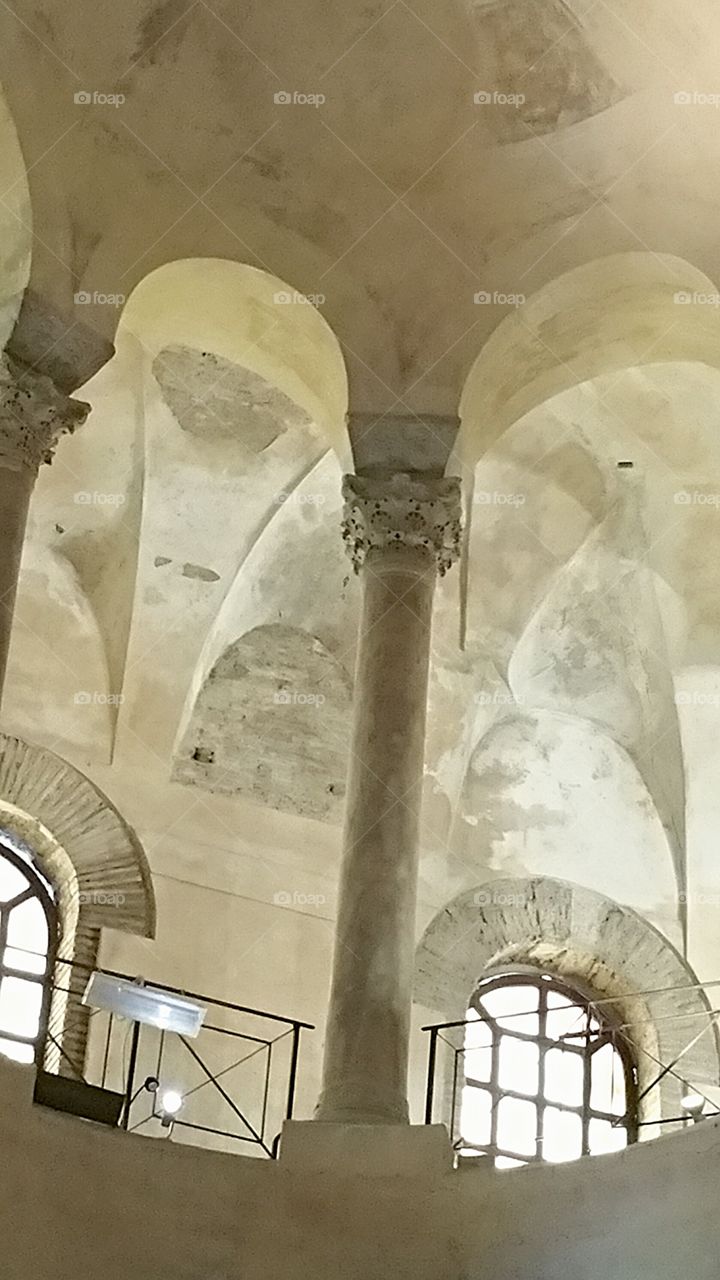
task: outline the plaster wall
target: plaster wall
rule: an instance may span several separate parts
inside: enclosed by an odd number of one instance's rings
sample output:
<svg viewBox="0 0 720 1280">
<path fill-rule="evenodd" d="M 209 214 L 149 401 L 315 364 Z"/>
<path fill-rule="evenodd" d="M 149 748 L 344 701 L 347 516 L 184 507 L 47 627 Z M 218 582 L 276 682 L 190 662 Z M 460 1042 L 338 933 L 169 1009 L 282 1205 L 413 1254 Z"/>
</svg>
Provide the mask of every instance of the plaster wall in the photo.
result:
<svg viewBox="0 0 720 1280">
<path fill-rule="evenodd" d="M 2 1062 L 0 1066 L 0 1224 L 4 1280 L 74 1280 L 78 1274 L 121 1280 L 271 1280 L 345 1276 L 349 1280 L 471 1280 L 501 1276 L 506 1280 L 628 1280 L 675 1280 L 686 1273 L 696 1280 L 715 1280 L 720 1239 L 716 1210 L 716 1174 L 720 1173 L 720 1129 L 713 1121 L 618 1155 L 588 1158 L 569 1166 L 537 1166 L 500 1173 L 475 1167 L 453 1172 L 438 1131 L 411 1129 L 405 1145 L 389 1127 L 357 1135 L 308 1133 L 277 1162 L 262 1162 L 143 1140 L 32 1106 L 32 1071 Z"/>
</svg>

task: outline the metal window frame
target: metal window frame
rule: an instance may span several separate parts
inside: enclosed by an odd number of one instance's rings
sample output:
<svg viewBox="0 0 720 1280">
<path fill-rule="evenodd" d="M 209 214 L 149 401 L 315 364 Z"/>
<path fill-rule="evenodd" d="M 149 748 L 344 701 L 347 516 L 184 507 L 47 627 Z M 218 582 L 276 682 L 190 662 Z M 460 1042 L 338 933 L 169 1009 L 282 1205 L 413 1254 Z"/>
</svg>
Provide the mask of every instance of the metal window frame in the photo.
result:
<svg viewBox="0 0 720 1280">
<path fill-rule="evenodd" d="M 52 978 L 56 957 L 59 932 L 59 920 L 57 907 L 42 876 L 30 860 L 22 857 L 5 842 L 0 839 L 0 859 L 7 861 L 23 874 L 29 886 L 7 902 L 0 903 L 0 989 L 6 977 L 15 978 L 36 983 L 43 988 L 38 1032 L 32 1038 L 0 1028 L 0 1038 L 32 1047 L 34 1064 L 38 1064 L 41 1050 L 46 1038 L 49 1019 L 53 983 Z M 23 902 L 34 899 L 39 901 L 46 918 L 48 929 L 48 946 L 45 956 L 45 966 L 42 973 L 29 973 L 9 964 L 4 960 L 11 912 Z"/>
<path fill-rule="evenodd" d="M 462 1085 L 488 1093 L 491 1098 L 491 1130 L 489 1144 L 476 1145 L 462 1136 L 460 1125 L 461 1110 L 458 1106 L 458 1063 L 468 1051 L 465 1045 L 455 1050 L 452 1099 L 453 1128 L 460 1134 L 457 1145 L 463 1150 L 524 1163 L 544 1162 L 542 1153 L 547 1109 L 580 1116 L 582 1124 L 582 1155 L 591 1154 L 590 1124 L 595 1118 L 625 1129 L 628 1145 L 638 1139 L 637 1070 L 628 1042 L 618 1022 L 594 1004 L 592 997 L 557 976 L 541 971 L 531 973 L 526 970 L 490 976 L 481 980 L 468 1005 L 491 1030 L 491 1065 L 489 1081 L 474 1080 L 462 1070 Z M 514 1031 L 489 1014 L 481 1002 L 494 989 L 530 987 L 538 992 L 538 1033 Z M 591 1106 L 592 1058 L 610 1043 L 622 1066 L 625 1084 L 625 1113 L 621 1116 Z M 498 1143 L 498 1105 L 506 1096 L 533 1104 L 536 1114 L 535 1153 L 530 1155 L 505 1148 Z M 557 1048 L 579 1055 L 583 1062 L 583 1102 L 573 1105 L 549 1099 L 545 1091 L 545 1065 L 547 1054 Z M 500 1084 L 500 1044 L 504 1037 L 538 1045 L 538 1089 L 526 1093 Z M 561 1042 L 547 1036 L 548 995 L 555 991 L 578 1008 L 582 1023 L 575 1037 L 584 1043 Z M 598 1031 L 593 1031 L 592 1022 L 597 1023 Z"/>
</svg>

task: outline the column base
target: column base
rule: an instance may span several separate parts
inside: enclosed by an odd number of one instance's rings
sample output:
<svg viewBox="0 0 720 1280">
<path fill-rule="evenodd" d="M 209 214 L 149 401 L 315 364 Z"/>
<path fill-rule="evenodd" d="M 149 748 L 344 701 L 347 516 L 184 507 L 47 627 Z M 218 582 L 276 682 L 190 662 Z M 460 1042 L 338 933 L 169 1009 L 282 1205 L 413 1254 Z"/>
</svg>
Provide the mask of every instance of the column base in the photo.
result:
<svg viewBox="0 0 720 1280">
<path fill-rule="evenodd" d="M 330 1173 L 340 1176 L 361 1173 L 384 1176 L 431 1177 L 451 1172 L 453 1168 L 453 1152 L 446 1128 L 442 1125 L 345 1124 L 313 1121 L 285 1121 L 282 1132 L 279 1157 L 284 1165 L 296 1167 L 311 1173 Z"/>
</svg>

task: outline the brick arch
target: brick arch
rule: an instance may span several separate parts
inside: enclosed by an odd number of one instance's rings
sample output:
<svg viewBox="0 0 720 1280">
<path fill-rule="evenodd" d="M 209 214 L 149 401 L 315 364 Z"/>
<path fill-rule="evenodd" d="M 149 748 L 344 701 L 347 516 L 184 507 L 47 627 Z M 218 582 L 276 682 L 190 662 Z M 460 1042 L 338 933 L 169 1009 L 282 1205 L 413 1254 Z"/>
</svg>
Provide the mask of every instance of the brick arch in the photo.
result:
<svg viewBox="0 0 720 1280">
<path fill-rule="evenodd" d="M 595 892 L 569 882 L 540 877 L 495 880 L 463 892 L 444 907 L 427 926 L 417 949 L 415 1000 L 442 1013 L 446 1020 L 465 1018 L 468 1001 L 480 978 L 509 966 L 530 966 L 555 974 L 599 998 L 613 998 L 612 1011 L 625 1023 L 633 1023 L 627 1034 L 635 1052 L 641 1091 L 656 1079 L 663 1065 L 672 1063 L 704 1026 L 706 1032 L 678 1063 L 677 1072 L 691 1081 L 716 1085 L 720 1076 L 720 1049 L 708 1002 L 690 965 L 660 931 L 635 912 Z M 668 1073 L 660 1089 L 648 1095 L 640 1116 L 644 1120 L 679 1115 L 681 1083 Z"/>
<path fill-rule="evenodd" d="M 84 967 L 73 971 L 67 982 L 68 966 L 58 965 L 58 975 L 66 974 L 63 984 L 69 987 L 67 999 L 56 994 L 51 1006 L 50 1031 L 59 1038 L 69 1059 L 79 1066 L 83 1063 L 87 1036 L 87 1010 L 79 1003 L 89 969 L 96 965 L 102 927 L 109 927 L 149 938 L 155 936 L 156 912 L 150 869 L 140 840 L 108 798 L 76 768 L 45 748 L 32 746 L 21 739 L 0 734 L 0 834 L 9 845 L 28 850 L 56 892 L 59 920 L 58 957 Z"/>
</svg>

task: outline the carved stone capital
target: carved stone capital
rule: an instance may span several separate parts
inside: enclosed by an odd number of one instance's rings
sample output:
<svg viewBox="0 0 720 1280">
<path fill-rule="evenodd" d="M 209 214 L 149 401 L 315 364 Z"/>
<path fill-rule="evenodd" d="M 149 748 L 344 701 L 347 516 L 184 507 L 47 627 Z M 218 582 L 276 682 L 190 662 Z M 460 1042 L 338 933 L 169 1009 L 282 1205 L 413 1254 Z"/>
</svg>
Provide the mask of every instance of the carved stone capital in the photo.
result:
<svg viewBox="0 0 720 1280">
<path fill-rule="evenodd" d="M 59 391 L 49 377 L 27 368 L 5 355 L 0 361 L 0 467 L 15 471 L 28 470 L 35 474 L 43 462 L 50 463 L 59 438 L 63 434 L 72 432 L 85 421 L 91 407 L 86 403 L 75 400 Z"/>
<path fill-rule="evenodd" d="M 416 473 L 395 473 L 384 477 L 347 475 L 343 479 L 342 490 L 345 506 L 342 530 L 347 550 L 357 573 L 371 551 L 416 548 L 428 551 L 435 559 L 439 574 L 443 575 L 459 555 L 461 528 L 460 480 L 455 477 L 436 478 Z"/>
</svg>

